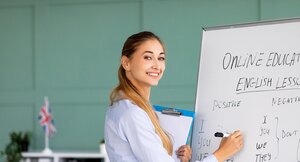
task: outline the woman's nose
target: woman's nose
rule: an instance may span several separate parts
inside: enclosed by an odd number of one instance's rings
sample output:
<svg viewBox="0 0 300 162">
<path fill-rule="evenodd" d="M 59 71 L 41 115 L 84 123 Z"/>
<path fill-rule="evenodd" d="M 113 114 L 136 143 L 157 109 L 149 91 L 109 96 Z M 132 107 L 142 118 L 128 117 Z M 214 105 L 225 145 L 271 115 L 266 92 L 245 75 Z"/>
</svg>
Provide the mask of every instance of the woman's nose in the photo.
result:
<svg viewBox="0 0 300 162">
<path fill-rule="evenodd" d="M 160 69 L 161 67 L 161 66 L 158 60 L 154 60 L 152 68 L 153 67 L 155 69 Z"/>
</svg>

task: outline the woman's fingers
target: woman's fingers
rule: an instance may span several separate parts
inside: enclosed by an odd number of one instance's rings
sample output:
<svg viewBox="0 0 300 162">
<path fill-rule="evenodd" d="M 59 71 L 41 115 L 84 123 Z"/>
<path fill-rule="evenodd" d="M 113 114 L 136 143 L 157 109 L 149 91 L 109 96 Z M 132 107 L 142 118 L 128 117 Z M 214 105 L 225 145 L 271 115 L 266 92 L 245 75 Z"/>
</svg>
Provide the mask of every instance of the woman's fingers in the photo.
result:
<svg viewBox="0 0 300 162">
<path fill-rule="evenodd" d="M 243 136 L 241 132 L 240 131 L 236 131 L 227 137 L 223 138 L 217 151 L 214 153 L 219 161 L 223 161 L 228 158 L 232 156 L 242 149 L 244 145 L 243 138 Z"/>
<path fill-rule="evenodd" d="M 176 152 L 177 157 L 183 162 L 186 162 L 190 160 L 191 159 L 192 151 L 189 145 L 183 145 L 181 146 L 180 146 L 178 150 Z"/>
<path fill-rule="evenodd" d="M 240 131 L 235 131 L 232 135 L 233 140 L 232 138 L 232 140 L 235 144 L 238 149 L 240 150 L 243 146 L 243 137 Z"/>
</svg>

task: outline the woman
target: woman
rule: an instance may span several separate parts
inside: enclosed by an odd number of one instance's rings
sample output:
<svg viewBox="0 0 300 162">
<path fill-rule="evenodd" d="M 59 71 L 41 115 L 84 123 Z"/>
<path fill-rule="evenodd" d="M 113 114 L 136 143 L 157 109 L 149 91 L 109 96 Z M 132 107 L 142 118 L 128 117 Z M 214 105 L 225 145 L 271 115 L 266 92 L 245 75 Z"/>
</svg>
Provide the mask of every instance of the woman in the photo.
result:
<svg viewBox="0 0 300 162">
<path fill-rule="evenodd" d="M 173 151 L 172 142 L 167 134 L 161 127 L 158 119 L 149 101 L 151 88 L 152 86 L 156 86 L 163 75 L 165 68 L 165 62 L 166 56 L 165 49 L 161 40 L 157 36 L 150 32 L 145 31 L 133 35 L 128 38 L 124 44 L 122 51 L 121 62 L 118 73 L 119 80 L 119 84 L 112 92 L 110 97 L 111 105 L 107 111 L 105 122 L 105 133 L 106 149 L 111 162 L 174 162 L 171 156 Z M 240 150 L 243 145 L 242 134 L 238 131 L 223 139 L 219 148 L 216 152 L 202 161 L 221 162 L 228 158 Z M 186 162 L 190 160 L 192 151 L 188 145 L 182 145 L 176 152 L 177 156 L 182 162 Z"/>
</svg>

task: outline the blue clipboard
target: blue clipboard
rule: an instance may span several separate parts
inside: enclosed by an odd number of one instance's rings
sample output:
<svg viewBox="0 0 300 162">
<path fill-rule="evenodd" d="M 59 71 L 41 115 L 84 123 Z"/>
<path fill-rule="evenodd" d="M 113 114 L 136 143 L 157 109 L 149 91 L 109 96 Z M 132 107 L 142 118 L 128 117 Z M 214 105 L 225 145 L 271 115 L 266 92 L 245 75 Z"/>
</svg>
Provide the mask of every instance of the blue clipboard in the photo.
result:
<svg viewBox="0 0 300 162">
<path fill-rule="evenodd" d="M 168 134 L 173 142 L 173 152 L 172 156 L 175 160 L 176 162 L 180 162 L 175 153 L 176 150 L 182 145 L 184 145 L 188 143 L 189 137 L 191 132 L 194 119 L 194 114 L 196 114 L 192 111 L 185 110 L 174 108 L 173 108 L 162 106 L 155 105 L 153 106 L 159 119 L 160 123 L 162 127 Z"/>
</svg>

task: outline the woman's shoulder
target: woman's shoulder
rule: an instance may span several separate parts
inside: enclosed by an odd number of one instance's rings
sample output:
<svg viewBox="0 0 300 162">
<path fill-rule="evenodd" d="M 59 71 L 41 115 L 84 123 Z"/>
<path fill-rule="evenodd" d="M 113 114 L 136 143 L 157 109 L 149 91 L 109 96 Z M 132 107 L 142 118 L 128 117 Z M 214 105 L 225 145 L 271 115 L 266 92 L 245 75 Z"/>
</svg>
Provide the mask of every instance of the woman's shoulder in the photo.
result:
<svg viewBox="0 0 300 162">
<path fill-rule="evenodd" d="M 115 108 L 120 109 L 126 109 L 126 110 L 130 109 L 134 109 L 139 108 L 137 105 L 130 100 L 128 99 L 120 99 L 122 100 L 115 101 L 110 107 L 110 108 L 115 109 Z"/>
<path fill-rule="evenodd" d="M 118 101 L 117 101 L 113 103 L 114 104 L 110 106 L 109 109 L 112 112 L 117 113 L 123 116 L 129 116 L 133 115 L 134 116 L 138 114 L 141 115 L 147 115 L 145 111 L 137 105 L 130 100 L 128 99 L 123 99 Z"/>
<path fill-rule="evenodd" d="M 106 116 L 106 122 L 115 125 L 115 128 L 124 133 L 125 132 L 131 131 L 135 128 L 135 131 L 140 130 L 144 130 L 148 129 L 153 131 L 154 127 L 151 121 L 151 120 L 145 111 L 141 108 L 128 99 L 123 99 L 125 100 L 120 100 L 114 103 L 108 110 Z"/>
</svg>

